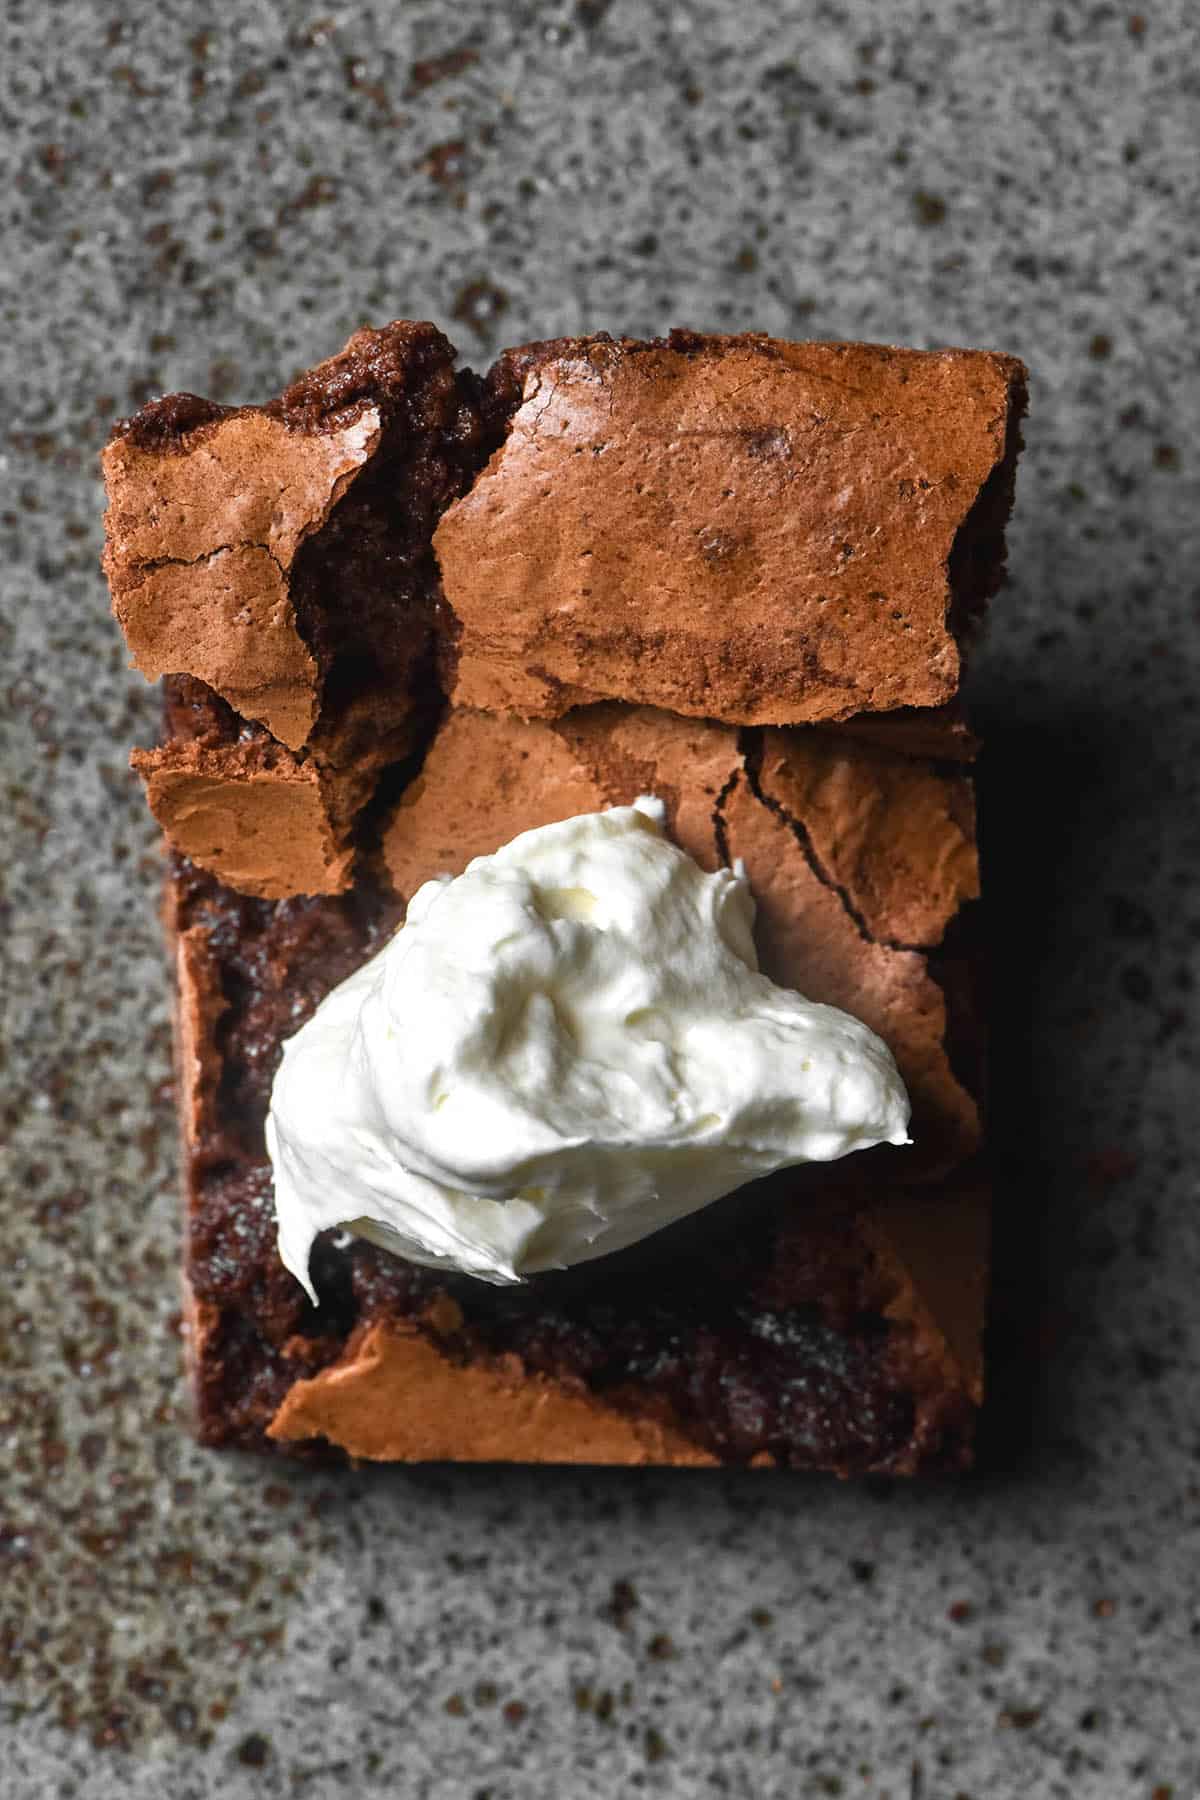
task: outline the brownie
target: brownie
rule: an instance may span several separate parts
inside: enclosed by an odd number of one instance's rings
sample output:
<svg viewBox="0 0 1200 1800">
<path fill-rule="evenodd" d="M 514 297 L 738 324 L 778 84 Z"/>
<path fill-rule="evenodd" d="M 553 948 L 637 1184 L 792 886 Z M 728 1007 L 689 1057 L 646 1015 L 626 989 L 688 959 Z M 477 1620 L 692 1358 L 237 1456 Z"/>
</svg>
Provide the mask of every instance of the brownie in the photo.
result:
<svg viewBox="0 0 1200 1800">
<path fill-rule="evenodd" d="M 106 452 L 108 575 L 137 666 L 166 678 L 163 744 L 134 757 L 171 847 L 167 912 L 177 957 L 178 1045 L 187 1188 L 185 1265 L 189 1353 L 203 1441 L 365 1458 L 754 1464 L 902 1474 L 966 1463 L 979 1399 L 988 1211 L 980 1106 L 982 1055 L 971 735 L 956 697 L 963 657 L 1000 574 L 1025 384 L 1019 363 L 986 353 L 784 344 L 761 337 L 561 340 L 505 353 L 484 379 L 454 368 L 454 351 L 432 326 L 400 323 L 366 332 L 265 407 L 224 408 L 173 395 L 122 424 Z M 759 961 L 772 978 L 855 1013 L 892 1046 L 912 1098 L 914 1144 L 761 1180 L 617 1255 L 504 1288 L 411 1265 L 343 1232 L 317 1240 L 315 1308 L 278 1260 L 264 1122 L 281 1049 L 327 992 L 383 944 L 417 886 L 532 827 L 648 793 L 663 798 L 670 834 L 707 869 L 743 860 L 756 898 Z"/>
</svg>

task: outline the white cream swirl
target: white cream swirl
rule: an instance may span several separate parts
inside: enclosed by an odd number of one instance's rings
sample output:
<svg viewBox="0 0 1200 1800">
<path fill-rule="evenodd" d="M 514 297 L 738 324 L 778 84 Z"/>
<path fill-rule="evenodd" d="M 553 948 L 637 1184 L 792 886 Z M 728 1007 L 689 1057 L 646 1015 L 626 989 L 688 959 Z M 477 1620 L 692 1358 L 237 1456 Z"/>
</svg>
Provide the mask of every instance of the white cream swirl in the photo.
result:
<svg viewBox="0 0 1200 1800">
<path fill-rule="evenodd" d="M 877 1143 L 907 1143 L 908 1099 L 890 1051 L 866 1026 L 835 1008 L 809 1002 L 759 973 L 752 937 L 755 904 L 741 871 L 708 874 L 663 835 L 661 805 L 645 800 L 526 832 L 456 877 L 429 881 L 411 898 L 405 925 L 371 961 L 333 990 L 284 1050 L 267 1121 L 282 1261 L 307 1288 L 312 1241 L 327 1227 L 344 1226 L 415 1263 L 450 1267 L 498 1284 L 627 1246 L 756 1177 L 789 1165 L 828 1161 Z"/>
</svg>

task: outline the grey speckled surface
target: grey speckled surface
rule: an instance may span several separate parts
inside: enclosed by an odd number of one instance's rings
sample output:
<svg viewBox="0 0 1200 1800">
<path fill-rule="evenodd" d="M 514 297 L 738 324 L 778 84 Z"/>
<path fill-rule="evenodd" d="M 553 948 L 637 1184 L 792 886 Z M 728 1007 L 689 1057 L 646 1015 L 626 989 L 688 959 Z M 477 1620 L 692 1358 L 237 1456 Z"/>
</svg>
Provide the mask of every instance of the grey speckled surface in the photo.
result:
<svg viewBox="0 0 1200 1800">
<path fill-rule="evenodd" d="M 238 7 L 10 1 L 4 10 L 0 698 L 4 699 L 4 1275 L 0 1285 L 0 1790 L 8 1799 L 383 1794 L 495 1800 L 636 1793 L 1181 1800 L 1200 1791 L 1200 1458 L 1195 971 L 1200 930 L 1197 730 L 1200 386 L 1185 301 L 1199 289 L 1197 27 L 1189 0 L 1119 5 L 640 5 L 639 0 Z M 157 856 L 125 750 L 153 732 L 153 697 L 126 673 L 100 581 L 96 452 L 114 416 L 168 386 L 256 398 L 370 318 L 431 315 L 480 361 L 498 341 L 606 325 L 646 333 L 676 323 L 1005 347 L 1030 362 L 1034 398 L 1007 589 L 974 688 L 994 738 L 987 799 L 999 966 L 1004 1309 L 1025 1325 L 1000 1337 L 998 1470 L 960 1488 L 881 1491 L 775 1477 L 423 1471 L 331 1479 L 199 1454 L 180 1429 L 167 1008 L 155 917 Z M 1024 1435 L 1019 1342 L 1039 1349 Z"/>
</svg>

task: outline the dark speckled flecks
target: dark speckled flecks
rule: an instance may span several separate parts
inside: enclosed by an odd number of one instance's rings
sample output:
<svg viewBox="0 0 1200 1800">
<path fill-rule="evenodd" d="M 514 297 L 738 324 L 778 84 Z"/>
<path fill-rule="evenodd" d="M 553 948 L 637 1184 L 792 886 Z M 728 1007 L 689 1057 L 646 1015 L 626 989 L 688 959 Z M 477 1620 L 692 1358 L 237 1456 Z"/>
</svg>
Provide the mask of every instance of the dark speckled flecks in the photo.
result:
<svg viewBox="0 0 1200 1800">
<path fill-rule="evenodd" d="M 8 224 L 0 315 L 0 655 L 5 1275 L 0 1282 L 0 1780 L 5 1800 L 412 1795 L 425 1800 L 610 1800 L 613 1794 L 1115 1799 L 1199 1792 L 1200 1409 L 1195 1135 L 1200 864 L 1197 746 L 1200 380 L 1187 309 L 1200 281 L 1191 5 L 815 4 L 537 0 L 234 9 L 9 1 L 0 32 Z M 984 812 L 996 924 L 1001 1221 L 992 1471 L 963 1488 L 854 1488 L 781 1477 L 458 1470 L 327 1476 L 200 1453 L 180 1425 L 168 1011 L 155 915 L 159 856 L 124 756 L 153 733 L 153 697 L 125 668 L 100 581 L 97 452 L 113 418 L 169 387 L 232 401 L 269 394 L 368 319 L 431 316 L 479 363 L 505 342 L 605 327 L 646 334 L 672 325 L 998 346 L 1030 363 L 1033 398 L 1006 591 L 973 681 L 990 740 Z"/>
</svg>

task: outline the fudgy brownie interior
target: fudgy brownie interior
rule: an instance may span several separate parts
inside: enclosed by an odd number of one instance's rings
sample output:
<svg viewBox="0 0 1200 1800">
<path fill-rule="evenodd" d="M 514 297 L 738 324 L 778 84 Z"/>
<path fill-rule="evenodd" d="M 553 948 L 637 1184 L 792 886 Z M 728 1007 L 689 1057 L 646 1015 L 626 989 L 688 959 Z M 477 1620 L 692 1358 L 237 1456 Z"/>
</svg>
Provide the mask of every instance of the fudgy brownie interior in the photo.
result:
<svg viewBox="0 0 1200 1800">
<path fill-rule="evenodd" d="M 322 667 L 322 714 L 312 743 L 341 764 L 359 761 L 366 750 L 360 736 L 345 730 L 350 712 L 362 712 L 364 697 L 404 693 L 411 703 L 423 703 L 431 687 L 439 580 L 432 550 L 432 531 L 447 505 L 466 489 L 483 460 L 485 446 L 477 399 L 478 380 L 471 372 L 454 370 L 450 348 L 440 334 L 427 327 L 400 338 L 389 333 L 357 333 L 347 352 L 301 377 L 273 405 L 288 428 L 323 432 L 366 403 L 381 407 L 380 442 L 368 466 L 297 556 L 292 592 L 298 627 Z"/>
</svg>

